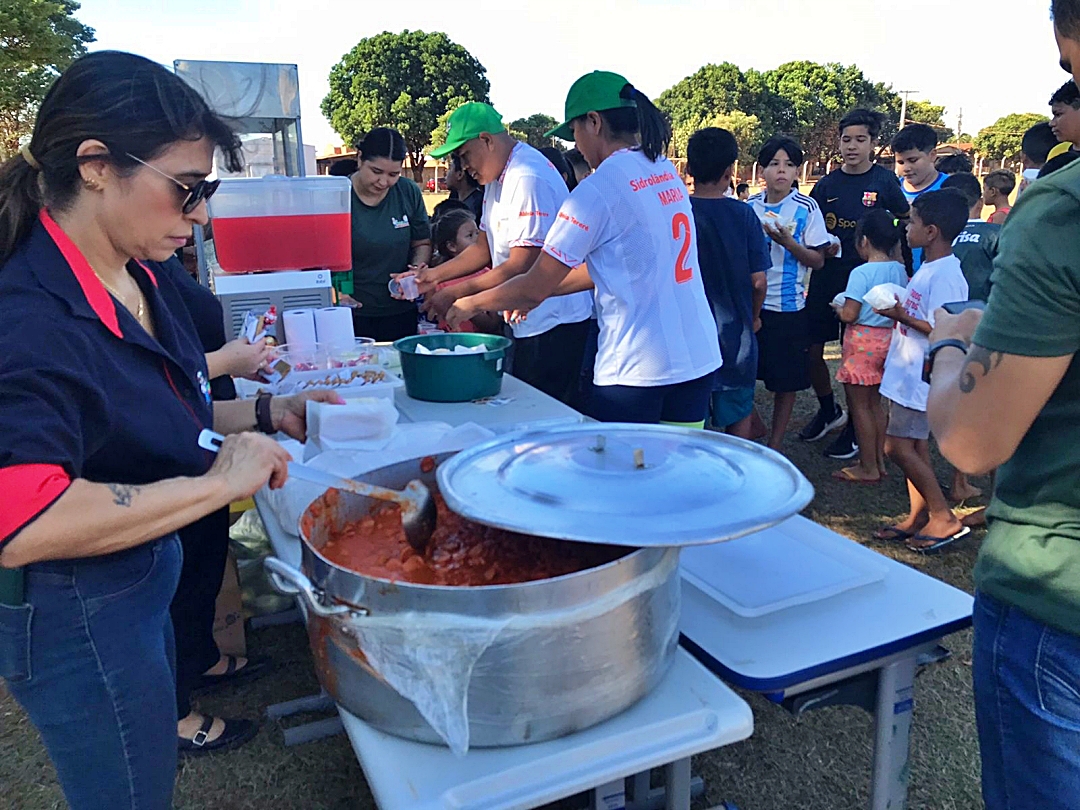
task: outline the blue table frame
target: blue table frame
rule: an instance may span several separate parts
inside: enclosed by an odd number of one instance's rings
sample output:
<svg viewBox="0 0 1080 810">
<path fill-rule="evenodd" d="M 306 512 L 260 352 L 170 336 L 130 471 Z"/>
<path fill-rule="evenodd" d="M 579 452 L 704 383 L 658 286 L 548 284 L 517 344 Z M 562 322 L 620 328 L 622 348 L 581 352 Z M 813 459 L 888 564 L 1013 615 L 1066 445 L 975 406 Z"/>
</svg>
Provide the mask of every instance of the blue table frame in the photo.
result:
<svg viewBox="0 0 1080 810">
<path fill-rule="evenodd" d="M 798 515 L 758 535 L 812 536 L 816 542 L 846 543 L 845 552 L 872 556 L 874 565 L 885 565 L 884 578 L 828 598 L 751 618 L 738 615 L 683 577 L 682 645 L 720 678 L 743 689 L 759 692 L 797 713 L 826 705 L 849 703 L 867 708 L 875 717 L 875 739 L 870 808 L 874 810 L 900 810 L 905 806 L 909 774 L 909 737 L 914 700 L 914 681 L 920 658 L 933 656 L 941 638 L 971 626 L 972 597 L 964 592 L 885 557 Z M 725 572 L 707 567 L 707 555 L 683 554 L 682 568 L 704 582 L 720 583 Z M 780 570 L 784 559 L 773 561 Z"/>
</svg>

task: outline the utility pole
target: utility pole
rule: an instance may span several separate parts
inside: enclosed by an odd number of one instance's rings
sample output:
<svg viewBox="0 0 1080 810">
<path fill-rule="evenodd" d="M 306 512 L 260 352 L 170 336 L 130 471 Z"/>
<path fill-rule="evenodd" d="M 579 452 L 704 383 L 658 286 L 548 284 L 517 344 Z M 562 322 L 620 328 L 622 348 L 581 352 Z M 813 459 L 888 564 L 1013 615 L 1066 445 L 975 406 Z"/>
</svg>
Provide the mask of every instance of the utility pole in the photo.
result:
<svg viewBox="0 0 1080 810">
<path fill-rule="evenodd" d="M 902 103 L 899 127 L 899 129 L 903 129 L 906 125 L 906 114 L 909 95 L 920 92 L 916 90 L 901 90 L 897 92 L 902 96 Z"/>
<path fill-rule="evenodd" d="M 962 126 L 963 118 L 962 106 L 959 110 L 957 124 L 956 137 L 956 141 L 958 145 L 961 143 Z"/>
</svg>

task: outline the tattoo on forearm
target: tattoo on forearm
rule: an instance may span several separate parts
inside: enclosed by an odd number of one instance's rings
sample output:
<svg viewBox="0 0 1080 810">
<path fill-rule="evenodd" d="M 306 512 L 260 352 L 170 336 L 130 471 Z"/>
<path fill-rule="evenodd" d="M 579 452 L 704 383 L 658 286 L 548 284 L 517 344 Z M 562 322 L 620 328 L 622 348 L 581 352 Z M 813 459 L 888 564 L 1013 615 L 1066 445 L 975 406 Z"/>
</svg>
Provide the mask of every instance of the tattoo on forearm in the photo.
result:
<svg viewBox="0 0 1080 810">
<path fill-rule="evenodd" d="M 963 393 L 970 393 L 975 389 L 978 378 L 985 378 L 993 369 L 998 367 L 1002 361 L 1004 353 L 990 350 L 976 345 L 972 347 L 967 355 L 961 371 L 959 386 Z M 981 367 L 982 373 L 977 377 L 972 368 L 973 364 Z"/>
<path fill-rule="evenodd" d="M 139 488 L 134 486 L 117 484 L 108 484 L 108 487 L 112 493 L 114 498 L 114 504 L 123 507 L 130 507 L 134 496 L 138 493 Z"/>
</svg>

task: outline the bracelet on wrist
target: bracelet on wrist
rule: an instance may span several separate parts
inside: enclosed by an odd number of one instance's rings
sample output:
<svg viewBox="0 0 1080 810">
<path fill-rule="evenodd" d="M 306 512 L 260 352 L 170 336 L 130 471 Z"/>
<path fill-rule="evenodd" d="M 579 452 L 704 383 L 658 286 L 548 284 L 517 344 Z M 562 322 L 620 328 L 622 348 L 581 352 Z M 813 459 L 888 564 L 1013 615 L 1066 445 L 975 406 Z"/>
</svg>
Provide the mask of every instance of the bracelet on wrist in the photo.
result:
<svg viewBox="0 0 1080 810">
<path fill-rule="evenodd" d="M 271 435 L 277 432 L 274 427 L 271 414 L 271 405 L 272 395 L 268 393 L 261 393 L 256 397 L 255 404 L 256 428 L 260 432 L 269 435 Z"/>
</svg>

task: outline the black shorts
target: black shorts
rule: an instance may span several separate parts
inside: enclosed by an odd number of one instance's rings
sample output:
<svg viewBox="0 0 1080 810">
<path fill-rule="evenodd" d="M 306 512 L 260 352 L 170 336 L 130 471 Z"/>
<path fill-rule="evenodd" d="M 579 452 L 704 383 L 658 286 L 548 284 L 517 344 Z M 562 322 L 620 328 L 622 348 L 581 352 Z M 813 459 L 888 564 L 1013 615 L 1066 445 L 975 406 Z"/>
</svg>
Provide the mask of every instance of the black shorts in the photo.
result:
<svg viewBox="0 0 1080 810">
<path fill-rule="evenodd" d="M 512 363 L 510 369 L 512 375 L 565 404 L 570 404 L 576 392 L 582 366 L 584 352 L 591 321 L 587 319 L 580 322 L 558 324 L 546 332 L 535 336 L 515 339 Z"/>
<path fill-rule="evenodd" d="M 808 345 L 823 344 L 840 339 L 842 325 L 830 305 L 833 299 L 846 289 L 850 272 L 849 268 L 826 268 L 815 270 L 811 273 L 809 288 L 807 294 L 805 310 L 807 314 L 807 335 Z"/>
<path fill-rule="evenodd" d="M 762 310 L 761 315 L 762 326 L 757 335 L 759 352 L 758 361 L 758 379 L 763 381 L 767 390 L 774 393 L 796 392 L 810 388 L 807 329 L 807 308 L 797 312 L 777 312 Z"/>
</svg>

